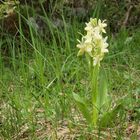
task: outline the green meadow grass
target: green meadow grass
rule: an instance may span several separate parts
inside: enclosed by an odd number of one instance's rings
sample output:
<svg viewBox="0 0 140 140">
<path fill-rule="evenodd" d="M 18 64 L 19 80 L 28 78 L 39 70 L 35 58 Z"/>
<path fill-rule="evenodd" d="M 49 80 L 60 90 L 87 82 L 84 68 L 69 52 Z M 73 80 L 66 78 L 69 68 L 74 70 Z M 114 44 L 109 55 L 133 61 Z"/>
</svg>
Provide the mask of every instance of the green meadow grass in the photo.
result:
<svg viewBox="0 0 140 140">
<path fill-rule="evenodd" d="M 24 139 L 45 139 L 43 140 L 52 139 L 77 139 L 81 140 L 90 139 L 96 140 L 97 139 L 113 139 L 122 140 L 128 137 L 133 140 L 138 139 L 138 128 L 140 113 L 139 106 L 140 108 L 140 54 L 139 56 L 140 48 L 140 42 L 139 38 L 140 34 L 140 30 L 131 31 L 123 29 L 116 35 L 110 35 L 108 42 L 109 42 L 109 51 L 101 65 L 101 69 L 103 69 L 108 79 L 108 86 L 109 94 L 113 99 L 110 108 L 116 104 L 123 103 L 124 108 L 121 109 L 121 116 L 117 116 L 113 124 L 103 129 L 98 128 L 91 131 L 89 129 L 76 105 L 72 96 L 72 93 L 76 93 L 88 99 L 90 97 L 89 93 L 90 89 L 89 84 L 88 69 L 85 57 L 77 57 L 78 50 L 76 47 L 77 41 L 80 37 L 79 32 L 83 32 L 84 25 L 75 20 L 71 23 L 67 23 L 63 17 L 63 28 L 55 28 L 52 23 L 46 15 L 43 18 L 48 26 L 43 34 L 43 35 L 35 29 L 33 25 L 24 17 L 19 14 L 19 20 L 20 26 L 18 30 L 19 34 L 18 37 L 9 35 L 7 34 L 5 38 L 0 40 L 0 104 L 1 108 L 0 121 L 0 139 L 10 139 L 8 140 L 17 139 L 17 140 Z M 28 37 L 24 32 L 24 28 L 21 24 L 21 18 L 23 18 L 25 22 L 28 22 Z M 133 126 L 133 133 L 129 132 L 129 127 Z M 7 51 L 6 55 L 3 54 L 5 46 Z"/>
</svg>

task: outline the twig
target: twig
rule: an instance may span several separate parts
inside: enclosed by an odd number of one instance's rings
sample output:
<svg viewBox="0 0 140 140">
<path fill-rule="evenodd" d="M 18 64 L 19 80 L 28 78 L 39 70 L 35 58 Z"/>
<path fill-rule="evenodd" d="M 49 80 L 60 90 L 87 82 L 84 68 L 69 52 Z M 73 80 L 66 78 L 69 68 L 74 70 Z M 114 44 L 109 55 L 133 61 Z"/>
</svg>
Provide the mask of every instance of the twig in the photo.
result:
<svg viewBox="0 0 140 140">
<path fill-rule="evenodd" d="M 127 23 L 129 18 L 130 12 L 133 6 L 131 4 L 127 12 L 123 23 L 123 27 L 125 27 Z"/>
</svg>

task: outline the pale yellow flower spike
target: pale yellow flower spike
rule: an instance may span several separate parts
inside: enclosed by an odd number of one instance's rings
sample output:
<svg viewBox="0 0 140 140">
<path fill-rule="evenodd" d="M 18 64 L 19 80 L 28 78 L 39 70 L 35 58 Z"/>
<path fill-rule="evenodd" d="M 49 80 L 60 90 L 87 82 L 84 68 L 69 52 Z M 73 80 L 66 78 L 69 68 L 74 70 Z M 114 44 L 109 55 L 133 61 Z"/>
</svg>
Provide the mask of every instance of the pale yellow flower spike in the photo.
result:
<svg viewBox="0 0 140 140">
<path fill-rule="evenodd" d="M 107 46 L 108 48 L 107 37 L 103 37 L 102 33 L 106 33 L 105 28 L 107 25 L 105 20 L 102 22 L 99 18 L 98 22 L 96 18 L 93 19 L 91 18 L 89 23 L 86 23 L 85 31 L 87 32 L 85 36 L 82 37 L 82 41 L 79 41 L 79 44 L 76 46 L 80 49 L 78 53 L 78 56 L 81 55 L 85 54 L 83 53 L 88 53 L 89 56 L 93 58 L 93 65 L 96 66 L 97 64 L 100 65 L 100 62 L 103 58 L 105 53 L 109 52 L 108 51 Z"/>
</svg>

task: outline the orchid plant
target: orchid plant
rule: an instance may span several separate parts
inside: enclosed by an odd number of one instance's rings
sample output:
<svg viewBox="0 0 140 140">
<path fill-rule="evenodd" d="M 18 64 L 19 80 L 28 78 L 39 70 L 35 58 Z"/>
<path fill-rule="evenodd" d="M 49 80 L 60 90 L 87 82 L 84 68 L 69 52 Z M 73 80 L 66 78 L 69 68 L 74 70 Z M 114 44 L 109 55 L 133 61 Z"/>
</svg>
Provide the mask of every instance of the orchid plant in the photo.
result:
<svg viewBox="0 0 140 140">
<path fill-rule="evenodd" d="M 95 17 L 94 19 L 91 18 L 89 23 L 86 23 L 85 32 L 86 30 L 86 35 L 81 37 L 83 38 L 80 40 L 82 41 L 78 40 L 79 43 L 76 47 L 80 49 L 77 55 L 79 56 L 84 54 L 84 52 L 87 56 L 90 67 L 90 69 L 89 73 L 90 77 L 91 97 L 92 97 L 90 102 L 92 103 L 92 108 L 91 108 L 88 106 L 83 98 L 77 94 L 73 93 L 74 98 L 77 104 L 83 115 L 89 123 L 93 126 L 97 126 L 97 123 L 101 115 L 102 114 L 106 114 L 107 110 L 106 104 L 110 103 L 109 102 L 109 97 L 107 93 L 107 83 L 104 75 L 102 74 L 101 76 L 100 71 L 100 64 L 104 57 L 105 53 L 108 53 L 108 46 L 106 32 L 105 27 L 107 26 L 106 21 L 107 20 L 102 21 L 99 19 L 98 21 Z M 106 110 L 104 109 L 105 107 L 106 109 Z"/>
</svg>

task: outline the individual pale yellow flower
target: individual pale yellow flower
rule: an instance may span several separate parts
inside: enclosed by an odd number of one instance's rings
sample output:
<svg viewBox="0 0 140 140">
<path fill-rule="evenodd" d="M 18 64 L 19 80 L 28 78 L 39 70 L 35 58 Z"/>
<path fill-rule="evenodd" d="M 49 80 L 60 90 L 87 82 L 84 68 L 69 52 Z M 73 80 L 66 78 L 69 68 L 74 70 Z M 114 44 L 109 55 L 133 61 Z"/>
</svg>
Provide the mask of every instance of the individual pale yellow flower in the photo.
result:
<svg viewBox="0 0 140 140">
<path fill-rule="evenodd" d="M 103 39 L 102 34 L 99 33 L 101 32 L 99 32 L 96 30 L 95 29 L 93 36 L 92 34 L 92 39 L 93 37 L 94 42 L 99 41 Z"/>
<path fill-rule="evenodd" d="M 91 56 L 93 55 L 91 53 L 92 49 L 92 45 L 89 43 L 85 43 L 85 40 L 83 36 L 82 41 L 79 41 L 78 39 L 79 44 L 76 46 L 80 49 L 77 55 L 79 56 L 84 54 L 84 52 L 86 52 Z"/>
<path fill-rule="evenodd" d="M 90 34 L 87 34 L 85 37 L 84 35 L 85 43 L 91 43 L 93 39 L 93 38 Z"/>
<path fill-rule="evenodd" d="M 88 23 L 86 23 L 85 31 L 86 30 L 88 32 L 93 32 L 94 29 L 97 25 L 97 19 L 96 18 L 94 19 L 90 18 L 90 22 Z"/>
<path fill-rule="evenodd" d="M 98 23 L 98 25 L 100 32 L 105 33 L 106 33 L 105 29 L 104 28 L 108 25 L 104 22 L 106 21 L 105 19 L 102 23 L 100 19 L 99 18 Z"/>
<path fill-rule="evenodd" d="M 107 46 L 108 48 L 107 37 L 106 37 L 102 40 L 101 45 L 101 52 L 103 53 L 107 53 L 108 51 Z"/>
</svg>

